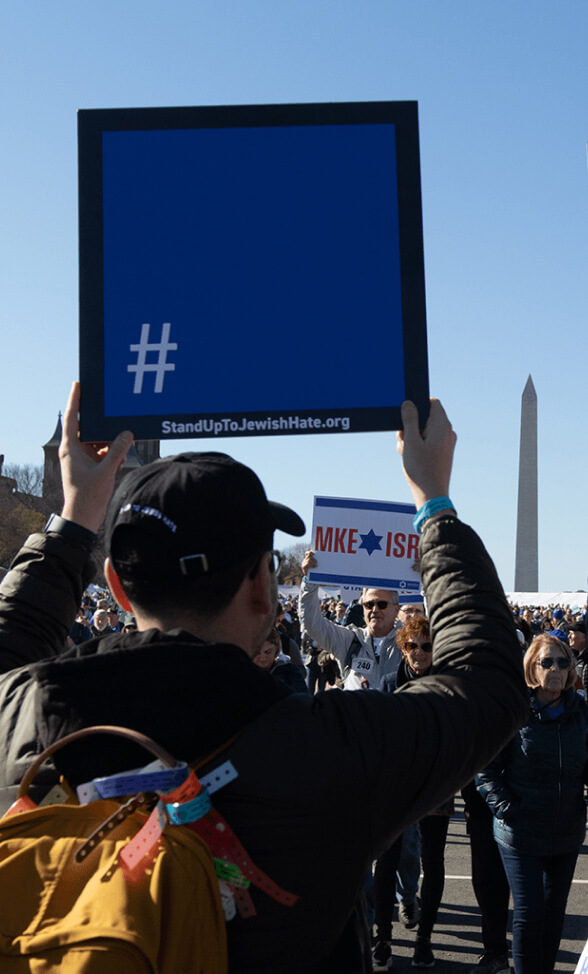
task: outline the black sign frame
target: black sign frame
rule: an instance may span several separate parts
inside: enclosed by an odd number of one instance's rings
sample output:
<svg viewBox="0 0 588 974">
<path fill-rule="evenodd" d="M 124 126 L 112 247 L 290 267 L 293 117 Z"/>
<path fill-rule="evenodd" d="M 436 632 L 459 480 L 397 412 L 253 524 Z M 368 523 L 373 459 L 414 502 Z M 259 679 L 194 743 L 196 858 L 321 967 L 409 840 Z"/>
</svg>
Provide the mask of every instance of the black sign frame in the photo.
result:
<svg viewBox="0 0 588 974">
<path fill-rule="evenodd" d="M 219 410 L 141 415 L 131 411 L 118 415 L 105 415 L 104 282 L 104 247 L 102 142 L 104 133 L 271 126 L 360 125 L 394 125 L 396 136 L 397 199 L 404 364 L 404 397 L 416 402 L 423 426 L 428 415 L 429 397 L 418 119 L 417 102 L 361 102 L 345 103 L 83 110 L 78 113 L 79 160 L 79 211 L 80 377 L 82 385 L 81 438 L 92 441 L 110 441 L 122 429 L 131 428 L 137 439 L 196 438 L 216 436 L 271 435 L 326 432 L 357 432 L 401 429 L 400 402 L 391 402 L 389 406 L 346 407 L 339 402 L 327 409 L 281 409 L 270 403 L 270 408 L 256 411 Z M 356 383 L 363 383 L 361 361 L 357 363 Z M 365 334 L 357 334 L 358 349 L 365 348 Z M 385 362 L 377 380 L 386 382 Z M 320 341 L 320 334 L 314 334 L 314 341 Z"/>
</svg>

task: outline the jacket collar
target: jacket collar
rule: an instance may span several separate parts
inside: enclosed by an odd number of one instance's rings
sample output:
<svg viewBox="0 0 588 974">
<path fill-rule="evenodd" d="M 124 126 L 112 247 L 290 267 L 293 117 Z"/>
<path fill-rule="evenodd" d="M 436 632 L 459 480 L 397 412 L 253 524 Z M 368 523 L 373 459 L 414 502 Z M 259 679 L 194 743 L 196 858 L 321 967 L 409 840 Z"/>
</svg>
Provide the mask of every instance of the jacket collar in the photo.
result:
<svg viewBox="0 0 588 974">
<path fill-rule="evenodd" d="M 231 644 L 207 644 L 181 629 L 165 633 L 149 630 L 88 641 L 73 652 L 31 667 L 31 674 L 37 686 L 36 713 L 39 740 L 44 747 L 81 726 L 112 724 L 139 730 L 166 747 L 177 759 L 190 762 L 207 755 L 230 739 L 267 709 L 293 692 L 283 683 L 255 666 L 243 650 Z M 146 763 L 144 751 L 124 742 L 113 744 L 108 737 L 95 737 L 57 753 L 55 762 L 71 783 Z"/>
<path fill-rule="evenodd" d="M 579 700 L 578 696 L 573 688 L 569 688 L 562 693 L 562 699 L 564 706 L 564 713 L 570 712 L 579 708 Z M 530 704 L 533 715 L 540 719 L 545 719 L 552 720 L 546 712 L 548 705 L 541 704 L 533 692 L 534 691 L 530 691 Z"/>
</svg>

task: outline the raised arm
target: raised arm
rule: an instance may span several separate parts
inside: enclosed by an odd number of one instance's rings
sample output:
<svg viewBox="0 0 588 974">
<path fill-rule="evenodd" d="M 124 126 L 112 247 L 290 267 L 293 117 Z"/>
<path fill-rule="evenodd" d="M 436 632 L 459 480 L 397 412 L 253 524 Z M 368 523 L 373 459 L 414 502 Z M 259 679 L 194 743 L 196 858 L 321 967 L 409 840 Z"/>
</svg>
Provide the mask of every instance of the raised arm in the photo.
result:
<svg viewBox="0 0 588 974">
<path fill-rule="evenodd" d="M 397 432 L 397 449 L 403 460 L 403 468 L 418 511 L 424 505 L 433 499 L 447 497 L 448 493 L 455 446 L 457 438 L 440 400 L 432 399 L 428 421 L 423 432 L 419 432 L 417 407 L 411 401 L 404 401 L 401 410 L 404 430 Z"/>
<path fill-rule="evenodd" d="M 94 532 L 98 531 L 104 520 L 108 503 L 113 492 L 117 474 L 133 441 L 133 435 L 128 431 L 122 432 L 110 445 L 103 443 L 96 444 L 82 443 L 79 438 L 80 383 L 76 381 L 72 386 L 64 418 L 63 433 L 59 454 L 64 496 L 62 517 Z"/>
<path fill-rule="evenodd" d="M 321 611 L 318 595 L 318 585 L 307 581 L 306 574 L 310 569 L 317 567 L 316 557 L 312 551 L 307 551 L 301 566 L 305 575 L 301 586 L 299 600 L 299 614 L 302 627 L 320 647 L 331 652 L 344 667 L 346 663 L 349 649 L 354 639 L 354 631 L 339 625 L 326 618 Z"/>
<path fill-rule="evenodd" d="M 43 532 L 31 535 L 20 550 L 0 587 L 0 673 L 58 654 L 62 651 L 79 607 L 83 591 L 93 577 L 94 567 L 91 555 L 94 536 L 101 526 L 118 471 L 132 442 L 132 433 L 121 433 L 109 448 L 107 444 L 82 444 L 79 439 L 78 415 L 80 396 L 79 382 L 75 382 L 72 387 L 64 417 L 63 434 L 59 452 L 64 492 L 64 504 L 61 516 L 65 523 L 58 521 Z"/>
<path fill-rule="evenodd" d="M 354 713 L 354 728 L 366 776 L 365 795 L 374 836 L 386 838 L 374 852 L 391 842 L 406 825 L 435 809 L 491 761 L 527 719 L 528 696 L 524 680 L 521 655 L 511 614 L 492 561 L 475 532 L 457 518 L 448 494 L 455 435 L 440 403 L 433 401 L 426 429 L 421 434 L 415 406 L 403 404 L 404 432 L 400 434 L 398 446 L 417 508 L 439 498 L 446 498 L 439 509 L 423 522 L 420 549 L 422 578 L 430 617 L 433 646 L 432 672 L 394 694 L 355 693 L 327 699 L 324 705 Z"/>
</svg>

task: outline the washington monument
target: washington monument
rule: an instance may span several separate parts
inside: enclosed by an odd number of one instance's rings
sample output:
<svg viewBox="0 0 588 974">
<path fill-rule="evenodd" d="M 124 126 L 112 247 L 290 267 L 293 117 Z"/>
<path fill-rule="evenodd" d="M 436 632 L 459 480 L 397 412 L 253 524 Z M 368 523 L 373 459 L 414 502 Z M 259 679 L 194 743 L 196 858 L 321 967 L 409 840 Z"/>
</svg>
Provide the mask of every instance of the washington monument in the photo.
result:
<svg viewBox="0 0 588 974">
<path fill-rule="evenodd" d="M 539 590 L 538 571 L 538 504 L 537 475 L 537 396 L 530 374 L 522 394 L 517 525 L 514 590 L 518 592 L 535 592 Z"/>
</svg>

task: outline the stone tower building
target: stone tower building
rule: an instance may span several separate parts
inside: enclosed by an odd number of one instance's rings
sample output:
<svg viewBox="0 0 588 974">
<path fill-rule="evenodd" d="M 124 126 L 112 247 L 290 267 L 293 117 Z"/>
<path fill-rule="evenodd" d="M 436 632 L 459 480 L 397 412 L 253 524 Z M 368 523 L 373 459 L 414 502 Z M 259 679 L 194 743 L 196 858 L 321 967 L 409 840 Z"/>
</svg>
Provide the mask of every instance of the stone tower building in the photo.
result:
<svg viewBox="0 0 588 974">
<path fill-rule="evenodd" d="M 42 495 L 57 511 L 61 510 L 63 499 L 61 476 L 58 453 L 62 435 L 62 429 L 61 412 L 59 412 L 55 430 L 49 441 L 43 446 L 44 456 Z"/>
</svg>

